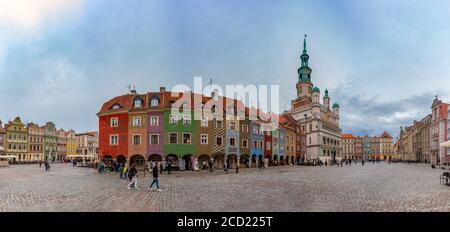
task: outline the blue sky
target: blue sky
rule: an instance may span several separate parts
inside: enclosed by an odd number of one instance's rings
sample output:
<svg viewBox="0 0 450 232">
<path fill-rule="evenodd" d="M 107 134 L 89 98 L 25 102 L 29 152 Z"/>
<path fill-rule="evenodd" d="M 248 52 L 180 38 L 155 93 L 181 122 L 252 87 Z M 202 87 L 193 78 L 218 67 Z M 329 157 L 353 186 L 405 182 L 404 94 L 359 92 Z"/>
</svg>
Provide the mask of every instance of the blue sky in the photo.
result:
<svg viewBox="0 0 450 232">
<path fill-rule="evenodd" d="M 323 90 L 328 87 L 332 100 L 341 104 L 341 126 L 345 132 L 374 135 L 386 130 L 396 136 L 399 126 L 409 124 L 429 113 L 432 100 L 436 93 L 447 102 L 450 85 L 450 1 L 441 1 L 387 0 L 270 1 L 264 0 L 179 0 L 138 1 L 98 0 L 94 1 L 74 0 L 7 1 L 0 0 L 0 119 L 6 121 L 19 115 L 25 120 L 42 124 L 48 120 L 54 121 L 58 127 L 71 128 L 81 131 L 97 130 L 97 113 L 102 103 L 114 96 L 126 93 L 128 84 L 134 85 L 139 92 L 159 90 L 159 86 L 170 88 L 178 83 L 192 86 L 193 76 L 202 76 L 206 80 L 213 78 L 215 84 L 280 84 L 282 106 L 289 104 L 294 97 L 303 35 L 308 33 L 308 49 L 313 82 Z"/>
</svg>

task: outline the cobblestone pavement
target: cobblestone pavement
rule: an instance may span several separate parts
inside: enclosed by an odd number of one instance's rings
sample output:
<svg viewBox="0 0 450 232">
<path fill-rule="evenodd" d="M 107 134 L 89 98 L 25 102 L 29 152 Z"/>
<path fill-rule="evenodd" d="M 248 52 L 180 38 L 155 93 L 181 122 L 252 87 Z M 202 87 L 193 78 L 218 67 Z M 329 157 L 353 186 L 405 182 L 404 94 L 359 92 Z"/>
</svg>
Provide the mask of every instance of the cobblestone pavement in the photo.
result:
<svg viewBox="0 0 450 232">
<path fill-rule="evenodd" d="M 35 165 L 19 165 L 0 169 L 0 211 L 450 211 L 450 187 L 440 185 L 438 177 L 443 170 L 433 169 L 428 165 L 386 164 L 373 164 L 369 163 L 362 168 L 361 164 L 341 167 L 314 167 L 290 166 L 269 168 L 260 172 L 256 169 L 241 169 L 239 174 L 216 171 L 213 175 L 206 171 L 196 172 L 173 172 L 171 176 L 164 174 L 160 176 L 162 192 L 148 192 L 147 188 L 151 180 L 151 176 L 140 173 L 138 186 L 141 190 L 127 190 L 127 180 L 120 180 L 116 174 L 108 173 L 100 175 L 94 169 L 73 167 L 69 164 L 53 164 L 49 173 Z"/>
</svg>

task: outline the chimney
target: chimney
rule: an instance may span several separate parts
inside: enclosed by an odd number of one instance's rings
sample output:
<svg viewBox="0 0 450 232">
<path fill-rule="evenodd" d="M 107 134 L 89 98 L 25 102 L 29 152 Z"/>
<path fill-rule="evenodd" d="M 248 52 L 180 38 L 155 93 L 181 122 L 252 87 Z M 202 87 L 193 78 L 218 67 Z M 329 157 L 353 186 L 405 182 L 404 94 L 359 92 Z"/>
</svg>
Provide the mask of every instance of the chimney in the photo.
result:
<svg viewBox="0 0 450 232">
<path fill-rule="evenodd" d="M 166 88 L 164 87 L 160 87 L 160 92 L 163 93 L 165 92 Z"/>
</svg>

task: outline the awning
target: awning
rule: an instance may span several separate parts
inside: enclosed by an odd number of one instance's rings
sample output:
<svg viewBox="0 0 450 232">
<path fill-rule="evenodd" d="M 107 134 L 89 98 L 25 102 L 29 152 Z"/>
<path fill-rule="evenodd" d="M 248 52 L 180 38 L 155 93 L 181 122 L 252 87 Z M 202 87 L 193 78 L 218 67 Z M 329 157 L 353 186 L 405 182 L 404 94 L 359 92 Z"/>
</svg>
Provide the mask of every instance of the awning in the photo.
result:
<svg viewBox="0 0 450 232">
<path fill-rule="evenodd" d="M 440 144 L 441 147 L 450 147 L 450 140 L 446 141 Z"/>
</svg>

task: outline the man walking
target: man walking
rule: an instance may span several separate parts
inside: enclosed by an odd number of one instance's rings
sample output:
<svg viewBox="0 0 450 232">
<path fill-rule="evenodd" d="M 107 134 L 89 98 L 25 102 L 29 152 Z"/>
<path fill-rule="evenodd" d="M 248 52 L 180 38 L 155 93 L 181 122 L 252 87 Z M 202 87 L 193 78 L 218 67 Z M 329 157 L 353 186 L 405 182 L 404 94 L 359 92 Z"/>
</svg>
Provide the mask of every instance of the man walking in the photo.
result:
<svg viewBox="0 0 450 232">
<path fill-rule="evenodd" d="M 171 174 L 172 165 L 172 161 L 169 161 L 168 164 L 167 170 L 168 168 L 168 174 Z"/>
<path fill-rule="evenodd" d="M 124 168 L 122 163 L 120 163 L 118 171 L 119 171 L 119 178 L 122 179 L 123 179 L 123 174 Z"/>
<path fill-rule="evenodd" d="M 154 164 L 154 166 L 152 170 L 153 177 L 153 181 L 148 189 L 150 191 L 152 191 L 152 187 L 155 183 L 156 184 L 157 190 L 158 192 L 163 191 L 160 189 L 158 175 L 159 171 L 158 173 L 158 168 L 159 166 L 157 161 L 155 166 Z"/>
<path fill-rule="evenodd" d="M 210 159 L 208 165 L 209 163 L 209 170 L 212 174 L 214 172 L 213 165 L 213 163 Z"/>
<path fill-rule="evenodd" d="M 138 175 L 137 170 L 135 166 L 135 164 L 133 164 L 132 167 L 129 172 L 129 179 L 131 179 L 131 180 L 127 187 L 129 189 L 131 189 L 131 186 L 137 190 L 139 190 L 137 184 L 137 177 Z"/>
</svg>

